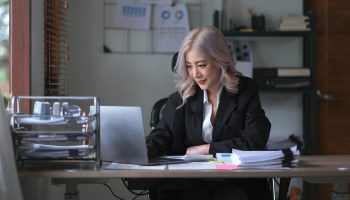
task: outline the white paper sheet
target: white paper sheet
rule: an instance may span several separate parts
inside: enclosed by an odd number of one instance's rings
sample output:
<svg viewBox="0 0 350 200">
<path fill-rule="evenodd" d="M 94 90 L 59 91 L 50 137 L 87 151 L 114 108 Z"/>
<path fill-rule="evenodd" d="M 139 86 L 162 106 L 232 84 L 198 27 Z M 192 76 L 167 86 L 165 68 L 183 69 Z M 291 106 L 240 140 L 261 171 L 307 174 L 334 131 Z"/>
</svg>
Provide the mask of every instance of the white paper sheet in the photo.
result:
<svg viewBox="0 0 350 200">
<path fill-rule="evenodd" d="M 106 170 L 112 170 L 129 169 L 141 169 L 158 170 L 164 170 L 166 169 L 166 165 L 147 166 L 132 164 L 116 163 L 115 162 L 110 164 L 105 167 Z"/>
<path fill-rule="evenodd" d="M 213 169 L 217 168 L 215 167 L 217 163 L 211 162 L 187 162 L 189 163 L 173 164 L 168 165 L 168 169 L 174 170 L 178 170 L 199 169 Z"/>
<path fill-rule="evenodd" d="M 29 125 L 60 125 L 69 123 L 64 119 L 66 118 L 63 117 L 59 117 L 55 118 L 51 117 L 47 119 L 42 119 L 39 117 L 27 117 L 23 118 L 16 118 L 16 121 L 21 124 L 24 125 L 24 124 Z"/>
<path fill-rule="evenodd" d="M 181 159 L 186 161 L 197 162 L 202 162 L 213 161 L 214 159 L 213 155 L 210 154 L 206 155 L 197 154 L 195 155 L 187 155 L 171 156 L 161 156 L 164 158 L 177 159 Z"/>
<path fill-rule="evenodd" d="M 234 149 L 232 150 L 232 154 L 230 155 L 230 159 L 232 163 L 237 165 L 240 167 L 253 167 L 264 166 L 273 167 L 273 165 L 278 166 L 288 165 L 292 166 L 296 166 L 298 162 L 299 155 L 300 153 L 296 146 L 294 146 L 290 148 L 290 152 L 291 154 L 289 158 L 286 158 L 286 155 L 284 154 L 283 150 L 279 150 L 257 151 L 246 151 Z M 287 163 L 282 163 L 284 162 L 285 158 Z M 290 159 L 289 161 L 287 160 Z"/>
<path fill-rule="evenodd" d="M 187 8 L 185 4 L 176 4 L 175 6 L 167 5 L 156 5 L 154 8 L 153 23 L 153 27 L 155 28 L 153 36 L 154 50 L 156 52 L 177 52 L 183 40 L 190 29 Z"/>
<path fill-rule="evenodd" d="M 106 7 L 105 14 L 105 26 L 109 28 L 120 28 L 140 30 L 150 30 L 151 24 L 151 5 L 139 4 L 128 3 L 124 2 L 125 3 L 121 3 L 114 5 L 113 5 Z"/>
</svg>

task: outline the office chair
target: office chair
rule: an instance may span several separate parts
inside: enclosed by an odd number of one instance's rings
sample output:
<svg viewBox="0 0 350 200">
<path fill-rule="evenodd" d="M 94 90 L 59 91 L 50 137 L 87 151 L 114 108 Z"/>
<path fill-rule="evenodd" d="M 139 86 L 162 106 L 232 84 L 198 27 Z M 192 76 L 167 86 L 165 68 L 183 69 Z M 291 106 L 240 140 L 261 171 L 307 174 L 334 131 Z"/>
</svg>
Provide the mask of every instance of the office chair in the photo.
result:
<svg viewBox="0 0 350 200">
<path fill-rule="evenodd" d="M 275 188 L 275 179 L 273 178 L 269 178 L 270 188 L 271 186 L 271 191 L 273 191 L 273 200 L 287 200 L 287 196 L 288 194 L 291 178 L 280 178 L 280 180 L 278 186 L 279 186 L 278 193 L 278 198 L 276 197 Z M 161 117 L 161 112 L 167 100 L 167 98 L 162 98 L 155 102 L 153 106 L 151 111 L 150 126 L 152 129 L 155 128 Z M 177 51 L 172 58 L 171 67 L 172 72 L 174 72 L 178 54 L 178 52 Z M 298 139 L 293 136 L 292 135 L 289 139 L 294 143 L 298 145 L 298 148 L 301 148 L 301 143 Z M 156 192 L 152 190 L 149 190 L 149 196 L 151 200 L 156 198 Z"/>
<path fill-rule="evenodd" d="M 159 121 L 161 117 L 161 111 L 167 100 L 167 98 L 162 98 L 155 102 L 155 103 L 152 108 L 150 122 L 150 126 L 152 129 L 155 128 L 155 127 Z M 173 73 L 175 70 L 176 61 L 177 61 L 178 52 L 177 52 L 173 55 L 171 63 L 171 69 Z"/>
</svg>

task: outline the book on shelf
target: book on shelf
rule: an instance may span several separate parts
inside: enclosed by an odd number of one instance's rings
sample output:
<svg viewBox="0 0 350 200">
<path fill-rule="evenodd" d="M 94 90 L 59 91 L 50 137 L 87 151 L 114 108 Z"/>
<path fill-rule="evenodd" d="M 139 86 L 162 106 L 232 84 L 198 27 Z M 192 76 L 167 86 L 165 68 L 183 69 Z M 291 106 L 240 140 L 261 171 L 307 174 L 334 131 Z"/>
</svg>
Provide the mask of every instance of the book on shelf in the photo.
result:
<svg viewBox="0 0 350 200">
<path fill-rule="evenodd" d="M 285 16 L 287 17 L 283 17 L 281 21 L 284 23 L 289 24 L 293 24 L 306 23 L 310 23 L 310 19 L 309 16 Z"/>
<path fill-rule="evenodd" d="M 309 88 L 311 85 L 311 80 L 308 78 L 302 77 L 282 78 L 278 78 L 271 77 L 267 78 L 255 78 L 259 88 Z"/>
<path fill-rule="evenodd" d="M 282 18 L 279 28 L 279 30 L 284 31 L 307 31 L 311 30 L 310 20 L 308 16 L 290 16 Z"/>
<path fill-rule="evenodd" d="M 271 77 L 275 78 L 280 77 L 309 77 L 311 76 L 311 72 L 310 68 L 289 68 L 283 67 L 285 68 L 254 68 L 253 71 L 253 76 L 254 78 L 263 77 L 263 78 L 267 77 Z"/>
<path fill-rule="evenodd" d="M 279 28 L 280 31 L 310 31 L 311 29 L 311 28 L 310 24 L 292 24 L 294 25 L 284 24 L 282 23 Z"/>
</svg>

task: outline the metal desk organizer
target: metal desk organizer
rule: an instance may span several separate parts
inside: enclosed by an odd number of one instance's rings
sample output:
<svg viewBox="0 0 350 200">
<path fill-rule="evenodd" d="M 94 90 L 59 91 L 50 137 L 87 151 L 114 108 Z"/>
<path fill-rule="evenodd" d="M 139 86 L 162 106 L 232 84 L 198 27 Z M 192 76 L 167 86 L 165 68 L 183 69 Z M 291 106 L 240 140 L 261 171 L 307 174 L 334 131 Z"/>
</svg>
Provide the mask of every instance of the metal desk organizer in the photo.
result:
<svg viewBox="0 0 350 200">
<path fill-rule="evenodd" d="M 61 164 L 65 167 L 70 164 L 76 165 L 80 168 L 85 167 L 96 167 L 100 165 L 100 135 L 99 98 L 92 96 L 14 96 L 12 99 L 11 130 L 14 146 L 16 162 L 20 167 L 29 164 L 43 164 L 57 166 Z M 30 104 L 30 111 L 27 111 Z"/>
</svg>

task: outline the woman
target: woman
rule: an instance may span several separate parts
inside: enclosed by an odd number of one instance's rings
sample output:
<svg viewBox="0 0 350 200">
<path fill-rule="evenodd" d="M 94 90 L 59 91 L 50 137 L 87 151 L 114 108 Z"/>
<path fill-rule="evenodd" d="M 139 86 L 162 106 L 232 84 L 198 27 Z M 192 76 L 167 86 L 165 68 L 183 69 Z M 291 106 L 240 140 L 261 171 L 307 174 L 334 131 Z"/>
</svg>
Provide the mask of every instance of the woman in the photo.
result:
<svg viewBox="0 0 350 200">
<path fill-rule="evenodd" d="M 261 106 L 256 84 L 252 79 L 242 76 L 235 68 L 234 61 L 223 33 L 214 27 L 200 27 L 192 30 L 185 38 L 179 51 L 175 71 L 178 79 L 177 90 L 174 94 L 170 95 L 162 113 L 162 119 L 147 137 L 148 156 L 194 154 L 212 154 L 228 152 L 232 152 L 232 148 L 244 150 L 265 150 L 271 126 Z M 190 180 L 194 183 L 186 184 L 183 190 L 173 191 L 160 191 L 161 195 L 168 194 L 175 199 L 188 199 L 196 197 L 211 199 L 223 198 L 216 196 L 220 193 L 227 197 L 231 196 L 235 199 L 271 199 L 271 193 L 266 179 L 251 179 L 247 180 L 234 179 L 230 180 Z M 188 185 L 196 185 L 195 190 Z"/>
</svg>

